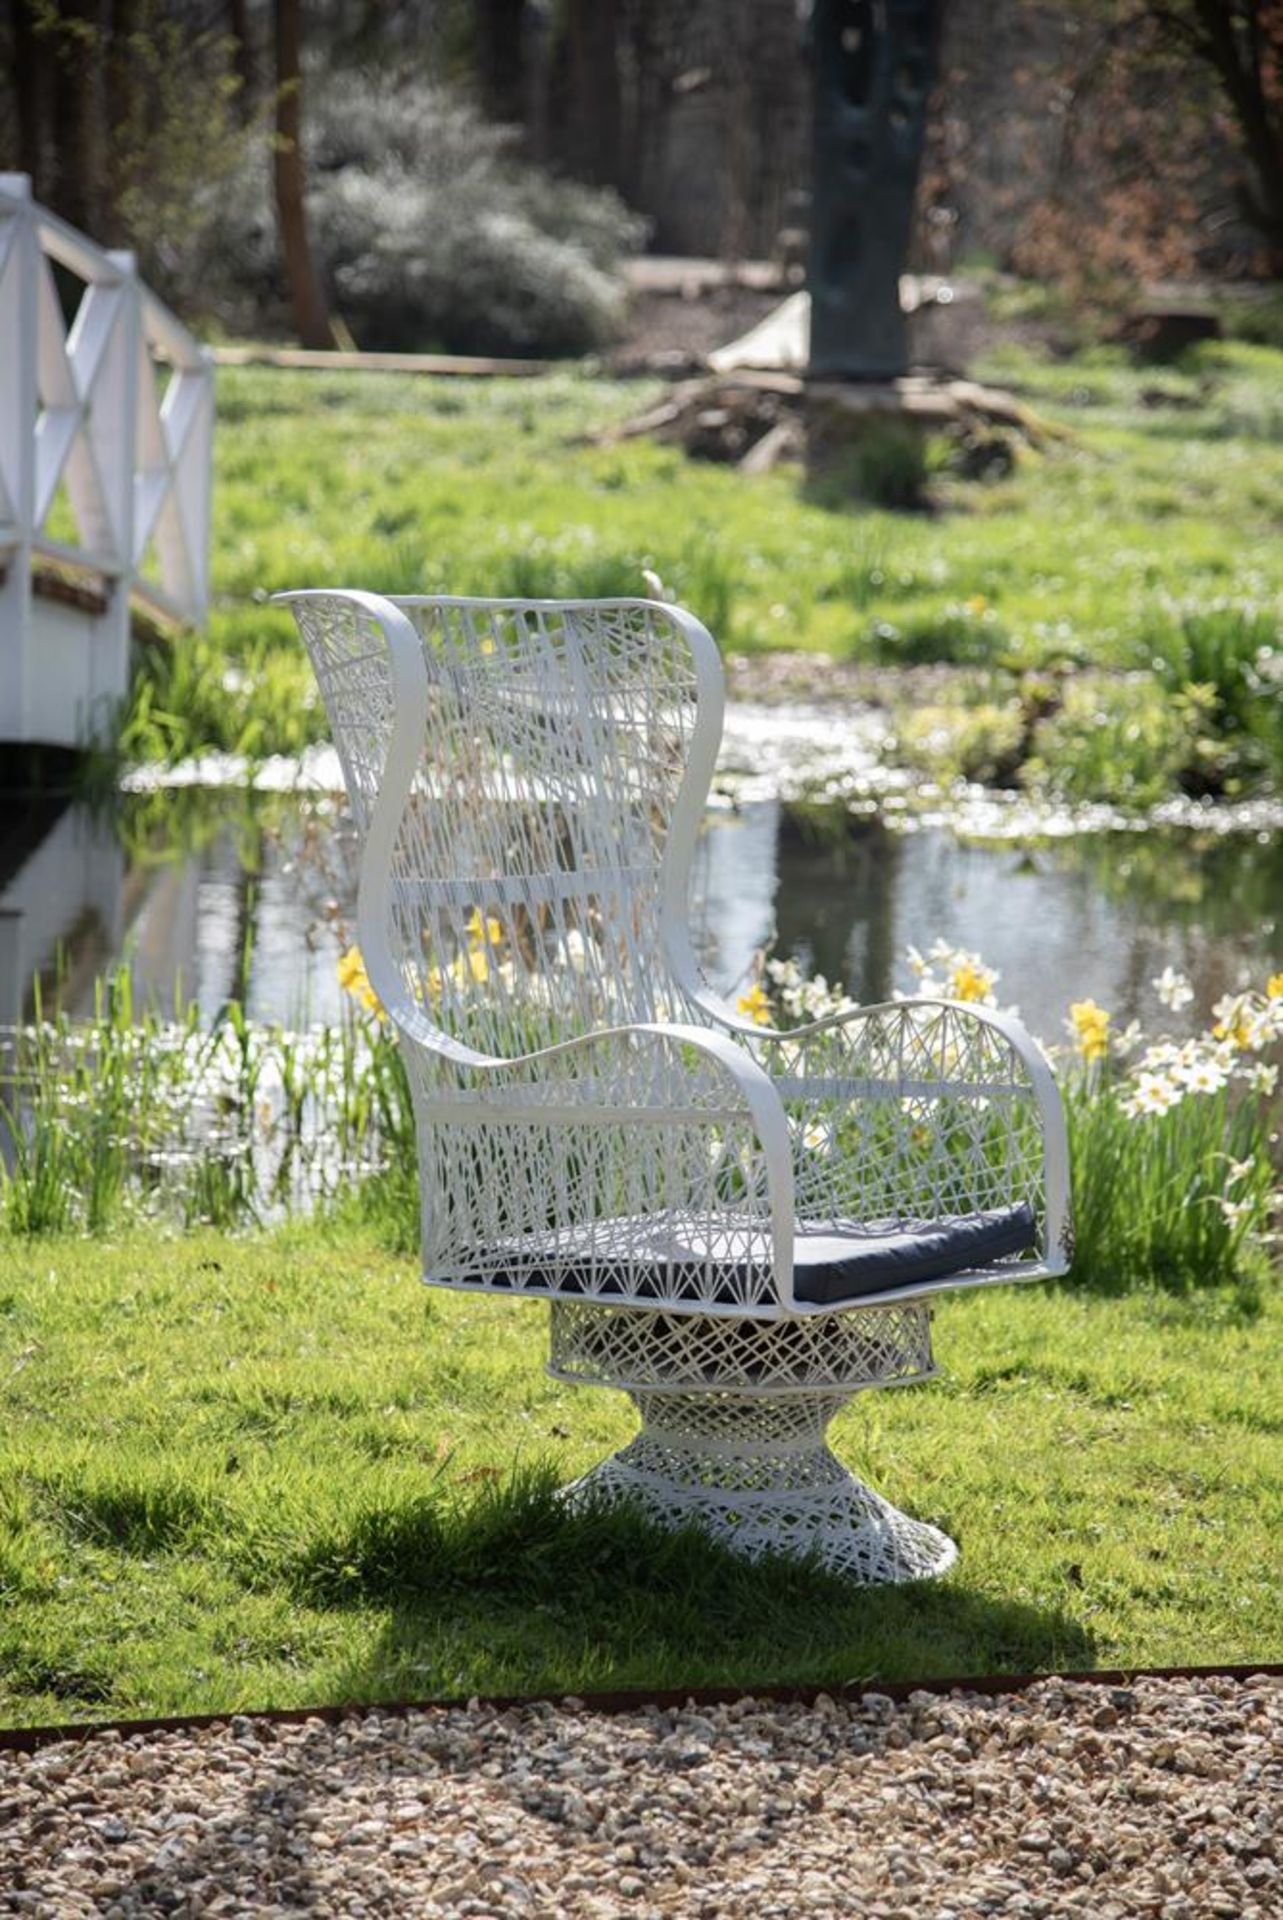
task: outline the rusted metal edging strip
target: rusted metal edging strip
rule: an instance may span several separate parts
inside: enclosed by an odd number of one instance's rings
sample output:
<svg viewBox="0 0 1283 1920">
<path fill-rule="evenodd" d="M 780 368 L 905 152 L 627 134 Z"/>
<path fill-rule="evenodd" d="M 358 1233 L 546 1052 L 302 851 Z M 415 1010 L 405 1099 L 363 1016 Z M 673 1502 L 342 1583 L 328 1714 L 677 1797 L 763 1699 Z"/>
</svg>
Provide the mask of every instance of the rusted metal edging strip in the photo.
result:
<svg viewBox="0 0 1283 1920">
<path fill-rule="evenodd" d="M 587 1693 L 449 1697 L 270 1710 L 227 1709 L 216 1713 L 0 1729 L 0 1752 L 32 1752 L 44 1746 L 114 1732 L 125 1738 L 156 1733 L 194 1731 L 227 1725 L 234 1718 L 265 1726 L 299 1725 L 313 1719 L 332 1724 L 374 1713 L 393 1716 L 430 1711 L 487 1710 L 497 1712 L 539 1706 L 605 1714 L 727 1705 L 751 1699 L 784 1704 L 812 1705 L 823 1695 L 837 1701 L 857 1701 L 872 1693 L 901 1703 L 915 1693 L 996 1696 L 1020 1693 L 1053 1678 L 1064 1684 L 1127 1687 L 1140 1680 L 1283 1679 L 1283 1663 L 1256 1663 L 1220 1666 L 1147 1667 L 953 1677 L 891 1682 L 873 1679 L 831 1684 L 692 1687 Z"/>
</svg>

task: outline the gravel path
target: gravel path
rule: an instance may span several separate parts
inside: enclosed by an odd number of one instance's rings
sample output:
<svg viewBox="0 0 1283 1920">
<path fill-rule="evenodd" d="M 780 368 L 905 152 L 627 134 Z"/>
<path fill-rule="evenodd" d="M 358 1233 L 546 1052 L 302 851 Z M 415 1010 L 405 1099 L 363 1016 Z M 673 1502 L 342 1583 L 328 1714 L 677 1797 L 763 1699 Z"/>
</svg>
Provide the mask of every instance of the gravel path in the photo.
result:
<svg viewBox="0 0 1283 1920">
<path fill-rule="evenodd" d="M 880 1696 L 803 1708 L 747 1701 L 727 1707 L 596 1716 L 566 1706 L 427 1711 L 273 1728 L 240 1717 L 211 1730 L 124 1738 L 115 1733 L 0 1759 L 0 1912 L 46 1916 L 227 1915 L 722 1916 L 858 1915 L 878 1920 L 963 1920 L 963 1916 L 1274 1920 L 1283 1912 L 1283 1682 L 1139 1681 L 1129 1690 L 1045 1681 L 1022 1696 L 915 1695 L 901 1707 Z"/>
</svg>

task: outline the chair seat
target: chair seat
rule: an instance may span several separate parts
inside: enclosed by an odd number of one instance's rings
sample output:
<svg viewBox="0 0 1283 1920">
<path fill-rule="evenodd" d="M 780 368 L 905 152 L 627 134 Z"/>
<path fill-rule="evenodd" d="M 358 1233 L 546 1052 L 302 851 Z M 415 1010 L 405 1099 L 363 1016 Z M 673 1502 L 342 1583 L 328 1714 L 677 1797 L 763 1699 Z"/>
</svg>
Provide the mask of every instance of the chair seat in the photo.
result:
<svg viewBox="0 0 1283 1920">
<path fill-rule="evenodd" d="M 798 1302 L 829 1305 L 851 1302 L 984 1269 L 1025 1252 L 1037 1243 L 1037 1224 L 1031 1205 L 1023 1203 L 935 1223 L 879 1231 L 797 1231 L 794 1253 L 794 1292 Z M 585 1258 L 578 1258 L 563 1236 L 554 1262 L 545 1247 L 513 1246 L 508 1270 L 488 1275 L 488 1285 L 525 1292 L 565 1295 L 628 1293 L 660 1299 L 687 1296 L 721 1302 L 740 1297 L 736 1265 L 697 1222 L 669 1215 L 595 1222 L 583 1232 Z"/>
</svg>

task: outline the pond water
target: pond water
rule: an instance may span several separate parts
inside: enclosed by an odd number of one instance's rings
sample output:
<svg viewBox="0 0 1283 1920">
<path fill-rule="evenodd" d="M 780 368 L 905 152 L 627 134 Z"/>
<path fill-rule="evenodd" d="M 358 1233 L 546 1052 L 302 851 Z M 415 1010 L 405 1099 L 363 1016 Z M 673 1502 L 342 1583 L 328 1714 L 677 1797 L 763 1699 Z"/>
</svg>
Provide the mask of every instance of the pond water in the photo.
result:
<svg viewBox="0 0 1283 1920">
<path fill-rule="evenodd" d="M 769 943 L 870 1003 L 914 984 L 904 951 L 940 938 L 977 951 L 1000 972 L 999 996 L 1045 1038 L 1059 1038 L 1068 1002 L 1091 996 L 1125 1020 L 1171 1029 L 1150 982 L 1168 963 L 1190 974 L 1197 998 L 1182 1020 L 1195 1024 L 1220 994 L 1279 967 L 1283 955 L 1283 835 L 1155 827 L 970 843 L 944 825 L 892 813 L 828 813 L 806 825 L 777 797 L 763 797 L 760 779 L 736 804 L 724 800 L 707 815 L 695 876 L 695 914 L 707 972 L 730 990 L 751 971 L 756 953 Z M 137 999 L 165 1010 L 190 999 L 209 1022 L 230 997 L 243 997 L 253 1018 L 297 1027 L 339 1015 L 336 960 L 351 936 L 356 878 L 353 837 L 339 802 L 326 792 L 265 794 L 200 786 L 124 796 L 108 811 L 72 805 L 11 830 L 0 854 L 0 1026 L 30 1017 L 36 980 L 74 1016 L 92 1011 L 96 982 L 121 954 L 131 961 Z"/>
</svg>

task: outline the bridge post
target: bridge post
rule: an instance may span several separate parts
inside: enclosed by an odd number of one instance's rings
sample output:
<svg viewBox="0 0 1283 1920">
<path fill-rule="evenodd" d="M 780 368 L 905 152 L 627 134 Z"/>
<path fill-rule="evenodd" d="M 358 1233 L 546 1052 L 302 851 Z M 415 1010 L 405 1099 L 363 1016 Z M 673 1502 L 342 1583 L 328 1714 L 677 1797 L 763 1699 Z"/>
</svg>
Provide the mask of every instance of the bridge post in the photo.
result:
<svg viewBox="0 0 1283 1920">
<path fill-rule="evenodd" d="M 132 594 L 140 557 L 135 550 L 135 476 L 139 463 L 138 385 L 140 357 L 144 351 L 140 288 L 134 252 L 114 249 L 106 257 L 122 276 L 115 293 L 121 309 L 112 329 L 108 364 L 104 366 L 100 384 L 106 405 L 95 408 L 95 438 L 102 463 L 106 497 L 113 522 L 114 548 L 119 564 L 101 634 L 90 655 L 91 675 L 89 725 L 92 734 L 109 732 L 116 708 L 128 693 Z"/>
<path fill-rule="evenodd" d="M 0 740 L 22 740 L 27 734 L 30 664 L 25 638 L 29 628 L 32 590 L 32 549 L 35 526 L 35 423 L 37 408 L 37 276 L 41 255 L 29 177 L 21 174 L 0 174 L 0 340 L 5 344 L 0 356 Z"/>
</svg>

